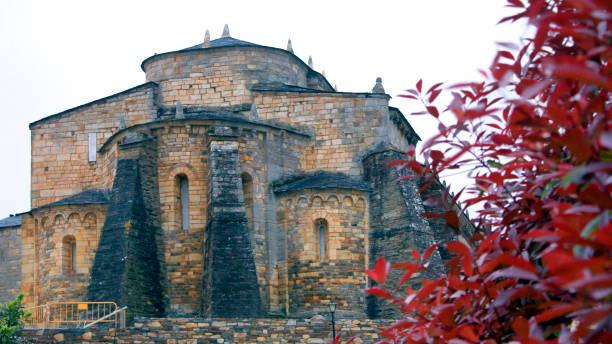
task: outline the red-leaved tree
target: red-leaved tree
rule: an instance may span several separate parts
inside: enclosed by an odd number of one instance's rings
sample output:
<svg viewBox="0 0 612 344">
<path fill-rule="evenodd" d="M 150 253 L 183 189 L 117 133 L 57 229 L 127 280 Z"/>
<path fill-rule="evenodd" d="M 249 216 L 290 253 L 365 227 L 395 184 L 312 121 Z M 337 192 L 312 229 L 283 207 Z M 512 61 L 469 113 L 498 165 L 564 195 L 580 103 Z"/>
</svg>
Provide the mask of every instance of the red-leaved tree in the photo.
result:
<svg viewBox="0 0 612 344">
<path fill-rule="evenodd" d="M 386 339 L 383 343 L 612 343 L 612 2 L 608 0 L 507 0 L 507 5 L 517 9 L 517 14 L 501 21 L 527 20 L 535 33 L 515 46 L 504 44 L 488 70 L 482 72 L 485 81 L 451 86 L 445 89 L 453 96 L 449 106 L 443 109 L 433 103 L 443 89 L 439 83 L 425 91 L 420 81 L 403 96 L 421 102 L 426 113 L 437 118 L 446 112 L 454 118 L 452 126 L 439 121 L 439 133 L 423 145 L 424 166 L 412 163 L 403 164 L 427 184 L 444 172 L 469 166 L 472 183 L 462 191 L 466 199 L 460 202 L 462 210 L 477 209 L 472 219 L 476 230 L 470 246 L 456 240 L 445 245 L 455 256 L 448 264 L 448 273 L 436 279 L 424 279 L 419 290 L 397 288 L 390 290 L 383 288 L 390 269 L 404 269 L 407 278 L 426 267 L 426 262 L 434 247 L 418 255 L 418 260 L 391 265 L 382 258 L 367 273 L 379 285 L 366 291 L 397 304 L 405 317 L 381 332 Z M 447 218 L 449 227 L 457 227 L 456 216 L 449 216 L 450 205 L 444 213 L 427 215 Z M 427 199 L 428 204 L 452 204 L 460 200 L 458 195 L 447 200 Z"/>
</svg>

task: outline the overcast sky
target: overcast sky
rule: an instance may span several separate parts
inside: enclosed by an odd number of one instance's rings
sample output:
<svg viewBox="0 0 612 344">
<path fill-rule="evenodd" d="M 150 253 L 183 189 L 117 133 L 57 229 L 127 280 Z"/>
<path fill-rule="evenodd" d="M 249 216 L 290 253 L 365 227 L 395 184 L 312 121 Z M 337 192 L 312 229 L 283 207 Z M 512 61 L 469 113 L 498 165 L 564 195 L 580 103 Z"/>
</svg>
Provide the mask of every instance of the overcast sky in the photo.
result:
<svg viewBox="0 0 612 344">
<path fill-rule="evenodd" d="M 438 81 L 459 81 L 477 78 L 477 68 L 487 68 L 493 58 L 495 41 L 516 40 L 521 29 L 495 25 L 509 11 L 503 8 L 505 0 L 497 0 L 309 1 L 59 1 L 0 0 L 0 162 L 0 218 L 30 209 L 30 140 L 29 123 L 64 110 L 144 83 L 146 77 L 140 68 L 141 61 L 154 54 L 185 48 L 202 42 L 206 29 L 210 29 L 211 39 L 220 38 L 225 22 L 229 25 L 231 37 L 273 47 L 285 48 L 288 38 L 292 39 L 295 54 L 305 61 L 312 55 L 315 70 L 324 71 L 331 84 L 337 86 L 339 91 L 370 91 L 378 76 L 382 77 L 385 90 L 392 96 L 391 105 L 398 107 L 406 114 L 415 109 L 413 105 L 396 96 L 422 77 L 429 86 Z M 423 139 L 433 134 L 434 123 L 422 117 L 408 117 L 409 121 Z"/>
</svg>

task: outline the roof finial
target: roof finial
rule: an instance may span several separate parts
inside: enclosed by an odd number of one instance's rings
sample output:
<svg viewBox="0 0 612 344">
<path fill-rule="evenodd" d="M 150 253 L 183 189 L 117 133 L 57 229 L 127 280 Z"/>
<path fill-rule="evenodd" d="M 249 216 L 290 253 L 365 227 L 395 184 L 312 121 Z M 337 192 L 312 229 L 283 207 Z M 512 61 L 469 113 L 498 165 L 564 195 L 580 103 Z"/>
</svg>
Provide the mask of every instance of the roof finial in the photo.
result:
<svg viewBox="0 0 612 344">
<path fill-rule="evenodd" d="M 225 24 L 222 35 L 222 38 L 229 37 L 230 37 L 230 34 L 228 24 Z"/>
<path fill-rule="evenodd" d="M 377 77 L 376 79 L 376 83 L 373 89 L 372 88 L 372 93 L 383 93 L 384 95 L 385 91 L 384 88 L 382 84 L 382 79 L 381 77 Z"/>
<path fill-rule="evenodd" d="M 310 54 L 308 61 L 308 66 L 311 68 L 313 68 L 313 64 L 312 57 Z"/>
<path fill-rule="evenodd" d="M 323 69 L 321 73 L 323 77 L 326 77 L 325 71 Z"/>
<path fill-rule="evenodd" d="M 207 29 L 205 33 L 204 41 L 202 45 L 202 48 L 209 48 L 210 46 L 210 33 L 208 29 Z"/>
<path fill-rule="evenodd" d="M 336 91 L 338 91 L 337 84 L 335 84 L 334 87 L 334 91 L 338 92 Z"/>
<path fill-rule="evenodd" d="M 288 40 L 288 41 L 286 50 L 292 53 L 294 53 L 294 51 L 292 45 L 291 39 Z"/>
<path fill-rule="evenodd" d="M 176 104 L 176 108 L 175 117 L 176 119 L 180 119 L 184 118 L 184 113 L 182 104 L 180 100 L 178 100 Z"/>
</svg>

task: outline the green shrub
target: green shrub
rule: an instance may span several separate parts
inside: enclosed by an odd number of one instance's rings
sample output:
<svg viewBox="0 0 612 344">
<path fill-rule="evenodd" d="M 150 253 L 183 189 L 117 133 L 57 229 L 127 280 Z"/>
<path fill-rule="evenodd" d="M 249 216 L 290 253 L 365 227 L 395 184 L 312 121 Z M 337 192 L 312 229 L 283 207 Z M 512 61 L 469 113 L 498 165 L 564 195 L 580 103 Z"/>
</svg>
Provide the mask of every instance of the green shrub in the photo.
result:
<svg viewBox="0 0 612 344">
<path fill-rule="evenodd" d="M 14 300 L 5 304 L 0 304 L 0 344 L 9 344 L 16 343 L 18 339 L 17 333 L 24 327 L 24 321 L 31 315 L 23 309 L 22 302 L 24 295 L 20 293 Z"/>
</svg>

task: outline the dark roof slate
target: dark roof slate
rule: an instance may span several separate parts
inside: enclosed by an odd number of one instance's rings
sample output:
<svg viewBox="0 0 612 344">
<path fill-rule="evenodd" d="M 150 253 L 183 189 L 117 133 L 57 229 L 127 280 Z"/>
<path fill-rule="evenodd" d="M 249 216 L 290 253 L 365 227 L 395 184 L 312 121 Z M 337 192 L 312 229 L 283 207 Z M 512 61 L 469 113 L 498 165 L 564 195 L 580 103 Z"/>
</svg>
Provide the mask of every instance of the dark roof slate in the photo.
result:
<svg viewBox="0 0 612 344">
<path fill-rule="evenodd" d="M 335 188 L 352 189 L 364 191 L 371 191 L 372 189 L 368 183 L 360 180 L 354 179 L 343 173 L 335 173 L 323 171 L 319 171 L 312 174 L 296 176 L 280 181 L 273 183 L 273 189 L 275 193 L 280 193 L 297 190 L 308 189 L 322 189 Z"/>
<path fill-rule="evenodd" d="M 260 46 L 260 45 L 245 41 L 240 40 L 230 37 L 223 37 L 218 39 L 212 40 L 210 42 L 210 48 L 222 47 L 235 46 Z M 202 49 L 202 43 L 198 44 L 181 50 L 182 51 L 191 50 Z"/>
<path fill-rule="evenodd" d="M 88 190 L 62 199 L 58 201 L 41 206 L 34 209 L 39 209 L 44 208 L 62 205 L 74 205 L 97 204 L 105 204 L 109 202 L 108 190 L 98 189 L 100 190 Z"/>
<path fill-rule="evenodd" d="M 251 86 L 251 90 L 260 91 L 265 91 L 288 92 L 292 92 L 313 93 L 330 93 L 330 91 L 324 91 L 316 89 L 306 88 L 293 85 L 283 84 L 262 84 L 258 85 Z"/>
<path fill-rule="evenodd" d="M 21 226 L 21 215 L 12 215 L 8 217 L 0 220 L 0 228 L 11 227 Z"/>
</svg>

